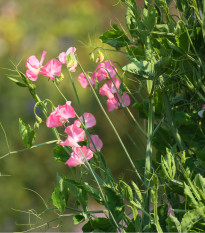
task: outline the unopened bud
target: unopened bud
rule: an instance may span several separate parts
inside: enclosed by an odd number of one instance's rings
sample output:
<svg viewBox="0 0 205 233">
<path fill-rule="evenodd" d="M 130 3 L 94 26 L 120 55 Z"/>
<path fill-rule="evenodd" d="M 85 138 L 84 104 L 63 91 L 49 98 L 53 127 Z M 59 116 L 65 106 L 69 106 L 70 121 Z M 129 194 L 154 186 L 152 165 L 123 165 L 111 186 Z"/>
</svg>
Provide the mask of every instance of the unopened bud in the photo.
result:
<svg viewBox="0 0 205 233">
<path fill-rule="evenodd" d="M 98 51 L 97 58 L 96 59 L 96 63 L 99 63 L 97 62 L 101 63 L 104 59 L 104 55 L 99 49 Z"/>
<path fill-rule="evenodd" d="M 95 61 L 95 57 L 93 51 L 90 55 L 90 59 L 93 63 Z"/>
</svg>

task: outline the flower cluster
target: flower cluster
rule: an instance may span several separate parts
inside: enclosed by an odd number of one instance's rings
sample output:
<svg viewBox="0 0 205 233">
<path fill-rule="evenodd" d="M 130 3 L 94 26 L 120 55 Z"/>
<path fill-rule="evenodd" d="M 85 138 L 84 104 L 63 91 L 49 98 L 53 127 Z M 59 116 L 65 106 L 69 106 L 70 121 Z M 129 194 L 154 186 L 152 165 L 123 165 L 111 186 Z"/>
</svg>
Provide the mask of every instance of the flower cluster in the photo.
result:
<svg viewBox="0 0 205 233">
<path fill-rule="evenodd" d="M 80 118 L 80 120 L 75 120 L 73 124 L 66 127 L 64 131 L 67 135 L 67 139 L 65 141 L 61 141 L 59 144 L 63 146 L 67 146 L 71 147 L 73 152 L 71 153 L 71 157 L 67 160 L 66 164 L 69 166 L 74 167 L 78 165 L 83 164 L 87 161 L 91 159 L 93 156 L 93 152 L 96 152 L 96 148 L 100 151 L 103 145 L 103 144 L 101 140 L 98 135 L 91 135 L 87 147 L 85 146 L 80 147 L 79 142 L 85 141 L 85 132 L 83 128 L 81 128 L 83 122 L 86 128 L 90 128 L 96 125 L 96 120 L 94 116 L 90 113 L 84 113 Z M 63 126 L 67 121 L 69 124 L 69 119 L 71 118 L 75 118 L 76 114 L 75 115 L 75 111 L 71 105 L 71 101 L 67 101 L 65 105 L 61 106 L 60 104 L 48 117 L 46 123 L 47 127 L 51 128 L 56 127 Z"/>
<path fill-rule="evenodd" d="M 62 65 L 67 65 L 67 68 L 68 66 L 70 72 L 76 72 L 77 62 L 75 55 L 76 48 L 72 47 L 65 52 L 60 53 L 59 57 L 59 60 L 55 59 L 51 59 L 45 66 L 43 66 L 43 62 L 45 58 L 47 52 L 43 51 L 42 56 L 40 61 L 34 56 L 33 55 L 28 58 L 26 64 L 27 69 L 26 73 L 26 77 L 30 79 L 31 81 L 35 81 L 38 79 L 38 75 L 41 74 L 48 77 L 52 80 L 55 80 L 55 77 L 59 77 L 61 74 Z"/>
<path fill-rule="evenodd" d="M 99 90 L 99 94 L 104 95 L 102 96 L 107 96 L 107 101 L 108 111 L 112 111 L 121 107 L 129 106 L 130 104 L 130 99 L 129 95 L 125 92 L 123 92 L 120 96 L 119 93 L 121 82 L 121 80 L 115 77 L 117 74 L 117 70 L 113 62 L 111 61 L 106 61 L 104 62 L 99 64 L 96 68 L 91 77 L 86 74 L 86 76 L 82 73 L 79 75 L 78 80 L 83 88 L 85 88 L 89 86 L 88 80 L 90 81 L 91 85 L 95 86 L 97 82 L 100 82 L 107 79 L 109 80 L 105 83 L 103 85 Z"/>
</svg>

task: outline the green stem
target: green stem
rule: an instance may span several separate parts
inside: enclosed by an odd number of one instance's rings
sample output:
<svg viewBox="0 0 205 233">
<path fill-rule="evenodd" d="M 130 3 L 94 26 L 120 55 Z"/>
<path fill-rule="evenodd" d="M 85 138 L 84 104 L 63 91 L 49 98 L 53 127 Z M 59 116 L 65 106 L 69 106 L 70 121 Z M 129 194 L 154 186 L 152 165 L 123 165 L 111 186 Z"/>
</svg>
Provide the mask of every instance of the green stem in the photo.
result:
<svg viewBox="0 0 205 233">
<path fill-rule="evenodd" d="M 143 181 L 134 164 L 127 150 L 118 133 L 115 127 L 109 117 L 101 103 L 91 83 L 90 82 L 90 81 L 87 76 L 87 75 L 84 70 L 79 61 L 78 62 L 78 63 L 89 84 L 98 103 L 106 118 L 111 126 L 119 141 L 123 149 L 135 172 L 141 182 L 143 183 Z"/>
<path fill-rule="evenodd" d="M 145 175 L 144 173 L 145 178 L 144 183 L 145 183 L 145 187 L 148 188 L 149 186 L 150 180 L 152 176 L 152 144 L 154 121 L 154 100 L 153 96 L 150 96 L 149 99 L 149 109 L 148 118 L 147 141 L 146 153 L 145 164 Z M 145 211 L 149 213 L 150 203 L 150 191 L 151 190 L 147 189 L 144 200 Z M 149 219 L 146 214 L 143 217 L 143 225 L 145 226 L 149 223 Z"/>
<path fill-rule="evenodd" d="M 173 118 L 172 113 L 171 107 L 168 99 L 167 93 L 164 91 L 162 96 L 163 98 L 165 110 L 166 118 L 167 116 L 168 123 L 171 133 L 180 149 L 182 151 L 186 150 L 186 148 L 182 140 L 180 135 L 179 134 L 177 129 Z"/>
</svg>

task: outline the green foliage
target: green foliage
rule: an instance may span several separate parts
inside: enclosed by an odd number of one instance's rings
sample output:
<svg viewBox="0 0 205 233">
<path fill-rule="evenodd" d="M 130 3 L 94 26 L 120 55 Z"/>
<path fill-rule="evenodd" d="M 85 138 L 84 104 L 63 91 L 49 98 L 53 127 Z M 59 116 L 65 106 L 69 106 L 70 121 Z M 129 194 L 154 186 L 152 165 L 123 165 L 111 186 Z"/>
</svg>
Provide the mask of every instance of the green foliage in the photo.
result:
<svg viewBox="0 0 205 233">
<path fill-rule="evenodd" d="M 68 154 L 63 147 L 64 146 L 59 145 L 57 146 L 53 149 L 53 155 L 56 161 L 65 163 L 69 158 L 69 155 Z M 69 152 L 72 153 L 72 151 Z"/>
<path fill-rule="evenodd" d="M 113 226 L 110 220 L 106 218 L 96 218 L 94 219 L 90 219 L 82 228 L 83 232 L 115 232 L 116 230 Z"/>
<path fill-rule="evenodd" d="M 112 28 L 114 29 L 106 31 L 103 35 L 100 36 L 101 41 L 104 43 L 106 43 L 111 46 L 117 48 L 115 49 L 120 49 L 120 48 L 125 46 L 131 43 L 130 42 L 130 41 L 123 31 L 119 29 L 120 28 L 116 25 L 113 25 Z"/>
<path fill-rule="evenodd" d="M 26 125 L 19 117 L 19 128 L 20 134 L 25 146 L 29 149 L 29 147 L 30 149 L 34 141 L 36 136 L 35 137 L 35 133 L 34 131 L 30 125 L 26 126 Z"/>
</svg>

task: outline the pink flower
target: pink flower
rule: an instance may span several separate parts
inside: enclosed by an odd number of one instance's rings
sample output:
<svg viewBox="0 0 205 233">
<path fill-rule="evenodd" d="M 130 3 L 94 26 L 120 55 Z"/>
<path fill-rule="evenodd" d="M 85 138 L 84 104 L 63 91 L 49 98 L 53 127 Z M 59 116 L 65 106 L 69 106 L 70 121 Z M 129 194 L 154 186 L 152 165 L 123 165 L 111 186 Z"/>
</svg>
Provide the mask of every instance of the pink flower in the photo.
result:
<svg viewBox="0 0 205 233">
<path fill-rule="evenodd" d="M 106 95 L 109 98 L 114 98 L 114 95 L 113 94 L 118 92 L 119 90 L 120 85 L 121 83 L 120 79 L 116 78 L 112 78 L 114 79 L 109 79 L 99 90 L 99 94 L 104 95 L 102 96 Z"/>
<path fill-rule="evenodd" d="M 91 135 L 91 139 L 89 139 L 89 143 L 90 149 L 94 152 L 96 152 L 95 148 L 96 147 L 99 151 L 101 150 L 103 145 L 102 141 L 99 137 L 98 135 Z M 92 138 L 92 142 L 91 140 Z M 95 145 L 95 147 L 93 146 Z M 93 144 L 94 142 L 94 145 Z"/>
<path fill-rule="evenodd" d="M 75 72 L 77 67 L 77 61 L 75 57 L 75 54 L 74 54 L 76 50 L 76 48 L 75 47 L 71 47 L 65 52 L 63 52 L 59 54 L 59 60 L 63 65 L 67 64 L 67 67 L 71 69 L 69 69 L 70 71 L 71 72 Z"/>
<path fill-rule="evenodd" d="M 85 120 L 85 124 L 86 128 L 90 128 L 96 125 L 96 120 L 93 114 L 89 113 L 84 113 L 83 115 Z M 77 120 L 73 123 L 77 126 L 80 127 L 81 124 L 79 120 Z M 83 119 L 82 115 L 80 118 L 80 119 L 83 123 L 84 122 Z"/>
<path fill-rule="evenodd" d="M 73 124 L 74 125 L 69 126 L 65 129 L 65 133 L 67 133 L 68 137 L 64 142 L 63 142 L 58 143 L 63 146 L 78 147 L 79 147 L 79 146 L 78 142 L 83 141 L 84 141 L 85 134 L 84 130 L 80 128 Z"/>
<path fill-rule="evenodd" d="M 35 56 L 31 56 L 27 59 L 26 66 L 27 67 L 26 76 L 28 78 L 32 81 L 36 81 L 38 79 L 38 75 L 42 66 L 44 60 L 46 55 L 46 51 L 43 51 L 40 62 L 39 61 Z"/>
<path fill-rule="evenodd" d="M 84 74 L 82 73 L 78 76 L 78 80 L 83 88 L 87 88 L 85 87 L 89 86 L 89 84 Z M 95 81 L 92 77 L 91 79 L 87 74 L 87 77 L 92 85 L 95 85 Z"/>
<path fill-rule="evenodd" d="M 126 106 L 124 105 L 129 106 L 131 101 L 130 102 L 130 98 L 129 96 L 125 91 L 121 97 L 117 94 L 116 95 L 114 98 L 111 98 L 107 100 L 108 112 L 112 111 L 119 108 L 119 106 L 124 107 Z"/>
<path fill-rule="evenodd" d="M 117 69 L 116 68 L 113 62 L 111 61 L 105 61 L 104 63 L 100 63 L 96 68 L 92 75 L 91 79 L 95 79 L 96 77 L 99 82 L 107 78 L 112 78 L 116 76 Z M 108 74 L 107 72 L 108 70 Z"/>
<path fill-rule="evenodd" d="M 65 164 L 66 164 L 71 167 L 77 167 L 75 166 L 79 165 L 83 164 L 89 160 L 93 157 L 93 154 L 91 150 L 86 148 L 86 146 L 82 146 L 84 147 L 75 147 L 72 153 L 71 152 L 71 157 L 69 158 Z"/>
<path fill-rule="evenodd" d="M 46 121 L 46 123 L 47 127 L 51 128 L 55 127 L 62 126 L 64 122 L 68 120 L 70 118 L 74 118 L 75 116 L 75 112 L 72 106 L 70 106 L 71 102 L 72 101 L 67 101 L 65 105 L 61 106 L 62 105 L 58 105 L 58 106 L 49 116 Z"/>
<path fill-rule="evenodd" d="M 55 59 L 51 59 L 41 70 L 40 72 L 41 74 L 46 76 L 50 78 L 51 80 L 55 80 L 55 76 L 58 76 L 58 78 L 61 74 L 61 70 L 62 66 L 60 62 L 59 61 Z"/>
<path fill-rule="evenodd" d="M 120 102 L 122 107 L 124 107 L 126 106 L 124 105 L 129 106 L 131 102 L 130 97 L 125 91 L 122 96 L 121 95 L 121 99 L 118 95 L 119 102 Z"/>
<path fill-rule="evenodd" d="M 205 109 L 205 104 L 203 105 L 202 106 L 202 110 L 199 111 L 198 114 L 202 119 L 203 117 L 203 116 Z"/>
<path fill-rule="evenodd" d="M 118 101 L 115 97 L 107 100 L 108 112 L 115 111 L 113 110 L 118 109 L 119 105 L 119 102 Z"/>
</svg>

